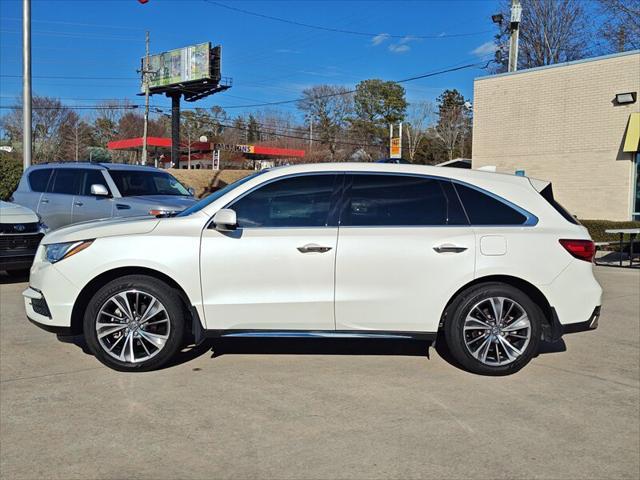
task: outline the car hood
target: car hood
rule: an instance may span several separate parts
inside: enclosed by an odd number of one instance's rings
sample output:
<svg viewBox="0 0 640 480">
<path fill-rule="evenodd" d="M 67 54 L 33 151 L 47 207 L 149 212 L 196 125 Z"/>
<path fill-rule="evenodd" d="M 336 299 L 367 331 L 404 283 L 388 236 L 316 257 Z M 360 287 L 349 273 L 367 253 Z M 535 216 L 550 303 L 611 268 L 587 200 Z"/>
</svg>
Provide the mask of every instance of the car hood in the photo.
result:
<svg viewBox="0 0 640 480">
<path fill-rule="evenodd" d="M 34 223 L 39 221 L 38 216 L 30 209 L 16 204 L 3 201 L 0 201 L 0 223 Z"/>
<path fill-rule="evenodd" d="M 146 195 L 144 196 L 134 196 L 124 197 L 123 200 L 132 200 L 138 203 L 145 203 L 154 206 L 179 210 L 186 209 L 197 201 L 194 197 L 170 195 Z"/>
<path fill-rule="evenodd" d="M 141 216 L 139 217 L 120 217 L 84 222 L 71 225 L 53 231 L 49 233 L 42 239 L 41 244 L 47 244 L 69 242 L 92 239 L 115 236 L 145 234 L 151 232 L 158 224 L 160 219 L 149 216 Z"/>
</svg>

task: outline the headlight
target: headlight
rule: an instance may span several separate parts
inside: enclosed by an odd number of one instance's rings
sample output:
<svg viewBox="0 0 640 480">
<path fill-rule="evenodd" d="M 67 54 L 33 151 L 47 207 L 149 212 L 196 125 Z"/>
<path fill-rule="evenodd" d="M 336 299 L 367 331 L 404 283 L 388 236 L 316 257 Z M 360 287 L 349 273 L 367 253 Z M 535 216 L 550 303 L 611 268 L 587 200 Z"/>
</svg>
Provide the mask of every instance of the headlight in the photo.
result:
<svg viewBox="0 0 640 480">
<path fill-rule="evenodd" d="M 74 255 L 87 248 L 92 244 L 93 240 L 87 240 L 85 241 L 81 241 L 51 244 L 45 246 L 45 252 L 46 260 L 51 263 L 55 263 L 61 260 Z"/>
</svg>

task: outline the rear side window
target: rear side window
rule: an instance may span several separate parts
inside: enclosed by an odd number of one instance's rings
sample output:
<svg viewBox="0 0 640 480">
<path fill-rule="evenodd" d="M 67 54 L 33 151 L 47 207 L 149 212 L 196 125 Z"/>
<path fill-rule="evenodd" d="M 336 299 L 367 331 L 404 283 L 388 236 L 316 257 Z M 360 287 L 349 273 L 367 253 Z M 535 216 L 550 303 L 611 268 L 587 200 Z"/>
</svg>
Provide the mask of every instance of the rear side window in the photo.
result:
<svg viewBox="0 0 640 480">
<path fill-rule="evenodd" d="M 543 198 L 561 215 L 567 220 L 571 223 L 576 225 L 580 224 L 578 220 L 572 215 L 560 204 L 554 199 L 551 183 L 548 186 L 543 189 L 540 193 Z"/>
<path fill-rule="evenodd" d="M 51 169 L 45 168 L 47 169 L 39 169 L 32 171 L 29 175 L 29 184 L 32 191 L 37 192 L 45 192 L 51 175 Z"/>
<path fill-rule="evenodd" d="M 233 203 L 229 207 L 236 211 L 238 224 L 240 228 L 309 227 L 323 227 L 328 225 L 335 180 L 337 176 L 332 174 L 317 175 L 303 175 L 275 181 L 258 188 Z"/>
<path fill-rule="evenodd" d="M 468 223 L 450 182 L 418 176 L 367 174 L 353 174 L 351 178 L 350 193 L 341 217 L 341 225 L 350 226 L 423 226 L 464 225 Z"/>
<path fill-rule="evenodd" d="M 457 183 L 455 183 L 455 188 L 459 195 L 465 210 L 472 225 L 521 225 L 525 223 L 527 217 L 507 204 L 479 190 Z"/>
<path fill-rule="evenodd" d="M 48 191 L 52 193 L 76 195 L 79 194 L 83 173 L 81 169 L 55 169 L 53 179 L 50 185 Z"/>
</svg>

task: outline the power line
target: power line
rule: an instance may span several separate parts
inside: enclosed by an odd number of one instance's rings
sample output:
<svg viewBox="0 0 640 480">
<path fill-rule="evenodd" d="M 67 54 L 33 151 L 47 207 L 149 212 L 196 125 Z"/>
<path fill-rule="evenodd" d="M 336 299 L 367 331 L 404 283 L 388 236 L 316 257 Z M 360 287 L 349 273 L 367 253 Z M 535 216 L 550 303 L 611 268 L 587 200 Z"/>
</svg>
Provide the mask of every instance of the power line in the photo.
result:
<svg viewBox="0 0 640 480">
<path fill-rule="evenodd" d="M 36 75 L 31 78 L 54 79 L 83 80 L 140 80 L 140 77 L 118 77 L 96 76 L 74 76 L 52 75 Z M 1 74 L 0 78 L 22 78 L 22 75 L 7 75 Z"/>
<path fill-rule="evenodd" d="M 487 68 L 494 60 L 486 61 L 462 65 L 411 77 L 391 82 L 400 84 L 453 72 L 475 67 Z M 252 104 L 219 106 L 224 109 L 247 108 L 281 105 L 300 102 L 302 98 L 286 100 L 272 102 L 268 102 Z M 92 106 L 86 105 L 74 107 L 64 106 L 56 107 L 45 107 L 50 109 L 62 109 L 66 108 L 75 109 L 107 109 L 105 110 L 122 108 L 127 109 L 132 109 L 137 108 L 142 105 L 133 104 L 123 106 L 108 106 L 100 105 Z M 355 93 L 355 88 L 344 92 L 334 93 L 320 96 L 317 98 L 327 98 Z M 19 109 L 22 107 L 16 106 L 0 106 L 3 109 Z M 170 108 L 162 105 L 151 105 L 154 109 Z M 195 110 L 203 107 L 193 107 L 191 108 L 183 108 L 189 110 Z M 99 77 L 103 79 L 108 77 Z M 104 99 L 107 101 L 112 99 Z"/>
<path fill-rule="evenodd" d="M 305 23 L 297 21 L 250 11 L 211 0 L 202 0 L 206 3 L 214 5 L 218 7 L 252 16 L 308 28 L 336 33 L 355 35 L 360 36 L 373 37 L 384 34 L 385 38 L 436 39 L 474 36 L 493 32 L 492 30 L 488 30 L 476 32 L 472 32 L 449 34 L 442 33 L 440 34 L 389 34 L 377 32 L 375 33 L 350 30 L 324 26 Z"/>
<path fill-rule="evenodd" d="M 425 74 L 415 76 L 395 81 L 391 83 L 403 83 L 431 77 L 447 73 L 484 65 L 482 68 L 487 68 L 492 61 L 492 60 L 486 62 L 482 62 L 463 65 Z M 302 98 L 271 102 L 267 102 L 254 104 L 238 105 L 225 106 L 224 109 L 241 108 L 249 108 L 280 105 L 292 103 L 296 103 L 302 100 Z M 327 98 L 355 93 L 355 88 L 344 92 L 328 94 L 316 97 L 319 98 Z"/>
</svg>

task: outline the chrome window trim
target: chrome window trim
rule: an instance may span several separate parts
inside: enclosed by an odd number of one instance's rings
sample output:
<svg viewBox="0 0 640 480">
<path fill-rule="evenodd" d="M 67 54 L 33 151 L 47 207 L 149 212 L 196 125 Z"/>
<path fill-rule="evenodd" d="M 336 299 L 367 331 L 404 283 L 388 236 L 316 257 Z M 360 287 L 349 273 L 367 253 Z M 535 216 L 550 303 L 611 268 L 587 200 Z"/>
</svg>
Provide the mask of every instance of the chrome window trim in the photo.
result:
<svg viewBox="0 0 640 480">
<path fill-rule="evenodd" d="M 475 185 L 445 176 L 402 172 L 358 171 L 345 170 L 343 171 L 325 171 L 293 173 L 273 178 L 263 182 L 255 186 L 231 200 L 221 208 L 232 208 L 233 204 L 254 191 L 273 182 L 294 177 L 314 175 L 364 175 L 405 176 L 432 179 L 430 180 L 448 181 L 454 184 L 459 184 L 475 190 L 492 198 L 504 204 L 522 214 L 527 219 L 521 224 L 477 224 L 471 223 L 457 191 L 458 199 L 470 223 L 463 225 L 392 225 L 348 226 L 339 224 L 335 226 L 291 227 L 239 227 L 238 230 L 253 229 L 292 229 L 347 228 L 351 229 L 360 228 L 485 228 L 507 227 L 511 228 L 532 227 L 538 224 L 538 217 L 523 208 L 504 198 Z M 206 228 L 210 227 L 213 215 L 207 223 Z"/>
</svg>

